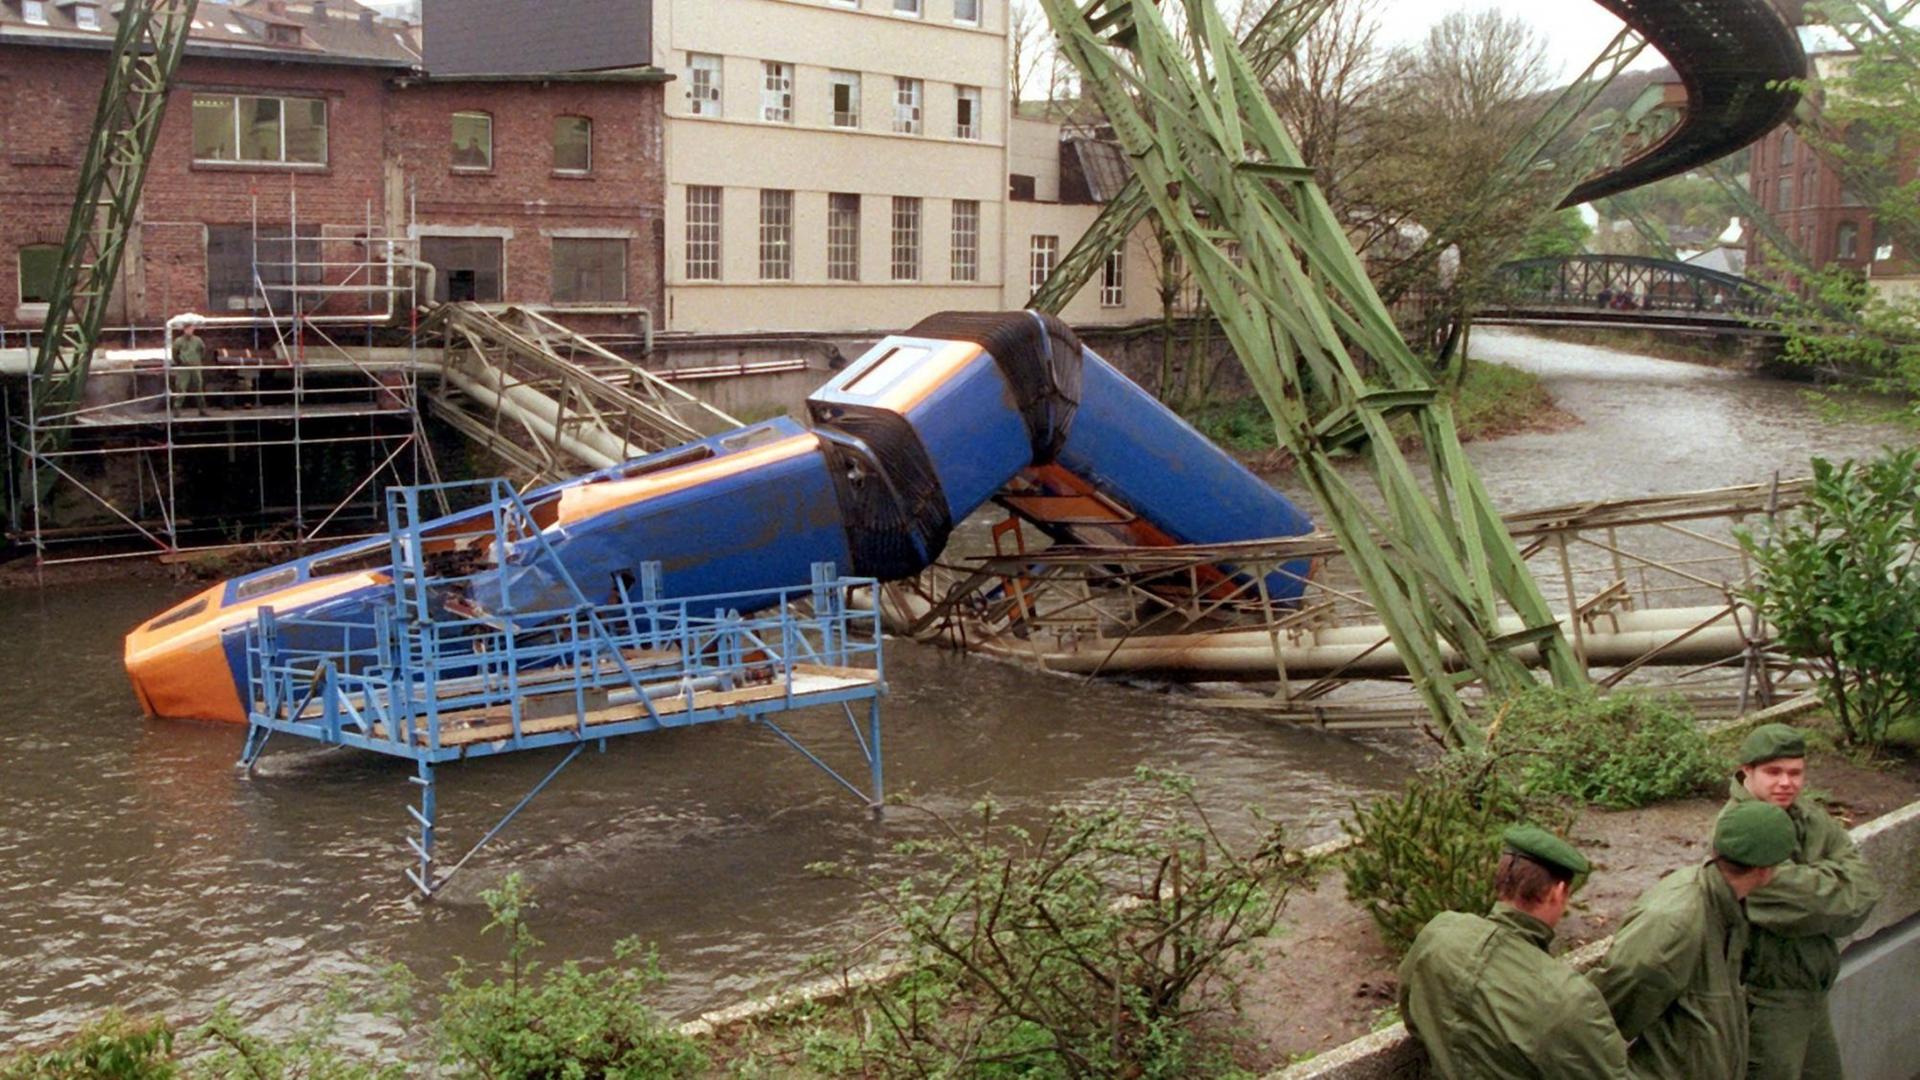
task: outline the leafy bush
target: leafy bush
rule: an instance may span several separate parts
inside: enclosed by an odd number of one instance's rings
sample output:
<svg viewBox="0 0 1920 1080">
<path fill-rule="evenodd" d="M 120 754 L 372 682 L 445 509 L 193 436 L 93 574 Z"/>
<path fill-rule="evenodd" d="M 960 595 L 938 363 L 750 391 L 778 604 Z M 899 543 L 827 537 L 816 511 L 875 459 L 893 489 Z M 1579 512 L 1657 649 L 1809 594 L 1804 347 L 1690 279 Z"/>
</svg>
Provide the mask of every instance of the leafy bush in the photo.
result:
<svg viewBox="0 0 1920 1080">
<path fill-rule="evenodd" d="M 1806 503 L 1768 534 L 1741 531 L 1738 539 L 1758 564 L 1757 584 L 1745 596 L 1773 626 L 1778 644 L 1813 667 L 1821 696 L 1847 743 L 1876 749 L 1885 743 L 1890 725 L 1920 708 L 1920 649 L 1914 631 L 1920 622 L 1920 486 L 1920 449 L 1889 451 L 1874 461 L 1834 463 L 1816 457 Z"/>
<path fill-rule="evenodd" d="M 1354 820 L 1346 828 L 1359 842 L 1341 857 L 1348 897 L 1370 913 L 1390 947 L 1402 952 L 1432 917 L 1448 910 L 1483 912 L 1491 907 L 1493 877 L 1500 853 L 1500 832 L 1508 825 L 1524 819 L 1540 821 L 1558 816 L 1551 806 L 1536 806 L 1506 776 L 1495 758 L 1456 753 L 1410 780 L 1401 796 L 1380 798 L 1364 808 L 1354 805 Z"/>
<path fill-rule="evenodd" d="M 507 939 L 507 955 L 494 978 L 476 979 L 474 969 L 463 960 L 458 963 L 442 999 L 438 1031 L 442 1061 L 461 1075 L 489 1078 L 632 1078 L 636 1080 L 693 1076 L 706 1066 L 705 1056 L 694 1042 L 666 1025 L 644 1000 L 664 980 L 655 954 L 630 937 L 615 944 L 613 965 L 589 973 L 573 960 L 542 972 L 532 955 L 542 945 L 525 923 L 524 913 L 532 906 L 517 875 L 509 875 L 501 888 L 482 893 L 493 916 L 483 932 L 501 931 Z"/>
<path fill-rule="evenodd" d="M 900 848 L 928 867 L 898 882 L 879 880 L 868 871 L 826 868 L 865 885 L 884 911 L 911 974 L 862 992 L 851 1015 L 838 1016 L 840 1037 L 823 1037 L 815 1027 L 804 1036 L 815 1066 L 883 1076 L 1055 1077 L 1181 1077 L 1211 1074 L 1227 1066 L 1208 1059 L 1188 1021 L 1232 1002 L 1236 990 L 1234 958 L 1278 921 L 1288 873 L 1277 841 L 1243 854 L 1221 841 L 1184 779 L 1143 772 L 1149 787 L 1113 804 L 1055 809 L 1047 822 L 1032 830 L 1004 823 L 991 801 L 977 805 L 971 823 L 940 822 L 938 835 Z"/>
<path fill-rule="evenodd" d="M 171 1057 L 175 1036 L 166 1021 L 154 1018 L 136 1020 L 112 1011 L 79 1031 L 59 1046 L 40 1053 L 24 1053 L 0 1060 L 0 1080 L 168 1080 L 180 1074 Z"/>
<path fill-rule="evenodd" d="M 1692 795 L 1724 781 L 1731 767 L 1714 753 L 1683 700 L 1628 692 L 1599 696 L 1590 691 L 1539 688 L 1508 699 L 1490 731 L 1490 742 L 1501 755 L 1502 765 L 1524 789 L 1536 796 L 1560 796 L 1609 809 L 1625 809 Z"/>
</svg>

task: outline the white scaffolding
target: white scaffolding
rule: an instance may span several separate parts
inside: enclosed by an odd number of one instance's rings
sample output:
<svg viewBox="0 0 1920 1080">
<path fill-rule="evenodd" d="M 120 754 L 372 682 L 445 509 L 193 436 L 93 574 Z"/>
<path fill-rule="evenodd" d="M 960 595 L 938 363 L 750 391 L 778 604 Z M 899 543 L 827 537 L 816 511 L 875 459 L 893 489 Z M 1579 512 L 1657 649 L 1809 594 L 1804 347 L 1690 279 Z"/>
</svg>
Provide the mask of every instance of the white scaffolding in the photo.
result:
<svg viewBox="0 0 1920 1080">
<path fill-rule="evenodd" d="M 8 418 L 8 439 L 18 462 L 19 532 L 45 563 L 249 546 L 264 541 L 305 543 L 357 535 L 379 524 L 381 486 L 436 479 L 418 410 L 421 361 L 415 346 L 417 255 L 408 222 L 390 223 L 369 203 L 360 224 L 303 225 L 298 197 L 290 182 L 284 222 L 262 222 L 260 198 L 255 196 L 248 226 L 250 289 L 243 314 L 175 315 L 158 333 L 161 346 L 100 352 L 81 403 L 61 412 L 35 415 L 29 392 L 25 416 Z M 188 322 L 211 334 L 203 361 L 188 366 L 173 362 L 175 337 Z"/>
</svg>

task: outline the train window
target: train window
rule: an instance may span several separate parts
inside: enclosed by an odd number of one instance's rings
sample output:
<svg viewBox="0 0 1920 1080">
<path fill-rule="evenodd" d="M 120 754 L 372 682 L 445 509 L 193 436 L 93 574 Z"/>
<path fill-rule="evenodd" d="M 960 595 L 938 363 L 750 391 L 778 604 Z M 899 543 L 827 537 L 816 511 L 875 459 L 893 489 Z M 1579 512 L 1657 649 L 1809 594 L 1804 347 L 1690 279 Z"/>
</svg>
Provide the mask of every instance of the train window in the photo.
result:
<svg viewBox="0 0 1920 1080">
<path fill-rule="evenodd" d="M 154 632 L 198 615 L 207 609 L 207 598 L 203 596 L 191 602 L 176 608 L 153 621 L 145 628 L 149 632 Z"/>
<path fill-rule="evenodd" d="M 309 568 L 310 576 L 314 578 L 352 572 L 386 568 L 390 561 L 390 551 L 387 544 L 383 543 L 375 547 L 350 550 L 335 556 L 313 562 Z"/>
<path fill-rule="evenodd" d="M 721 440 L 721 446 L 730 451 L 740 451 L 771 443 L 782 437 L 783 433 L 777 426 L 766 425 L 758 427 L 751 428 Z"/>
<path fill-rule="evenodd" d="M 299 572 L 297 567 L 287 567 L 248 580 L 240 584 L 235 595 L 235 601 L 245 601 L 284 588 L 298 580 Z"/>
<path fill-rule="evenodd" d="M 689 465 L 712 458 L 715 454 L 711 447 L 699 446 L 666 456 L 643 461 L 621 471 L 619 475 L 621 479 L 631 479 Z"/>
<path fill-rule="evenodd" d="M 932 350 L 919 347 L 894 347 L 841 388 L 844 392 L 855 393 L 871 397 L 877 396 L 927 358 Z"/>
</svg>

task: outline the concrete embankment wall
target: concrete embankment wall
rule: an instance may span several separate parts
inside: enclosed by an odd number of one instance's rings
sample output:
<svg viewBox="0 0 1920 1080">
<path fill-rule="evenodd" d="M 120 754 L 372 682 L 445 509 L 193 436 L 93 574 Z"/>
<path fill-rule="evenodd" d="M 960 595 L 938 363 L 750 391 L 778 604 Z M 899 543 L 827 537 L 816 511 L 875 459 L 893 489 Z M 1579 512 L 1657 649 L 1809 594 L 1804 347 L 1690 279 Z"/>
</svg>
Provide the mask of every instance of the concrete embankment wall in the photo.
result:
<svg viewBox="0 0 1920 1080">
<path fill-rule="evenodd" d="M 1915 1023 L 1914 1001 L 1920 1000 L 1920 801 L 1854 828 L 1852 836 L 1884 885 L 1886 893 L 1867 925 L 1852 938 L 1844 953 L 1842 973 L 1832 998 L 1832 1009 L 1849 1076 L 1855 1080 L 1900 1080 L 1912 1076 L 1920 1060 L 1920 1024 Z M 1272 1080 L 1407 1080 L 1429 1076 L 1423 1051 L 1402 1025 L 1398 1024 L 1271 1075 Z M 1566 958 L 1575 968 L 1583 970 L 1603 957 L 1611 939 L 1596 941 Z"/>
</svg>

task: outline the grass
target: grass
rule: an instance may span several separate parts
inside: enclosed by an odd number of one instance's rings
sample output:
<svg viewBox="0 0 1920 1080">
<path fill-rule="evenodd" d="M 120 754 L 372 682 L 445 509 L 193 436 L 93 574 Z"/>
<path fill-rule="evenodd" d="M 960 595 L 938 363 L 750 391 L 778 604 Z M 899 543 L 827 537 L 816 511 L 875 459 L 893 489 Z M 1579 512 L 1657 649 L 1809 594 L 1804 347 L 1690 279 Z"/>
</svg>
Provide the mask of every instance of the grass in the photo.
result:
<svg viewBox="0 0 1920 1080">
<path fill-rule="evenodd" d="M 1492 438 L 1529 429 L 1554 415 L 1554 402 L 1537 375 L 1502 364 L 1471 361 L 1461 384 L 1450 392 L 1457 428 L 1463 441 Z M 1208 438 L 1224 448 L 1240 454 L 1269 453 L 1279 448 L 1272 422 L 1259 398 L 1250 394 L 1244 397 L 1211 403 L 1187 411 L 1184 417 Z M 1412 435 L 1411 424 L 1396 427 L 1404 440 Z"/>
</svg>

